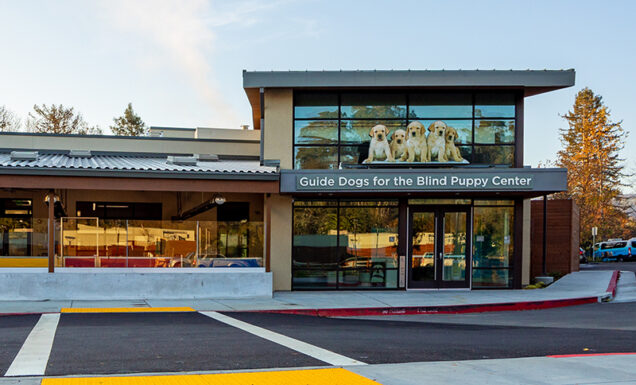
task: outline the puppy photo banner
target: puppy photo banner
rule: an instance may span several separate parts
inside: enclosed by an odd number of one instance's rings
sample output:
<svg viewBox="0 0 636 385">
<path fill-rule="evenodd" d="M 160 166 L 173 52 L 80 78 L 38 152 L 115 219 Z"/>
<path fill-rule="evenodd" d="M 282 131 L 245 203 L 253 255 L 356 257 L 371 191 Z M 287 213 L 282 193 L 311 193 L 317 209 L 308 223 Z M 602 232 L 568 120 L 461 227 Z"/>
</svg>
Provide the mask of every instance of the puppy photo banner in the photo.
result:
<svg viewBox="0 0 636 385">
<path fill-rule="evenodd" d="M 561 191 L 566 190 L 566 171 L 562 169 L 527 170 L 523 169 L 491 170 L 446 170 L 442 169 L 430 170 L 372 170 L 332 170 L 299 171 L 285 170 L 281 171 L 281 192 L 317 192 L 396 191 L 447 191 L 451 192 L 474 191 Z"/>
</svg>

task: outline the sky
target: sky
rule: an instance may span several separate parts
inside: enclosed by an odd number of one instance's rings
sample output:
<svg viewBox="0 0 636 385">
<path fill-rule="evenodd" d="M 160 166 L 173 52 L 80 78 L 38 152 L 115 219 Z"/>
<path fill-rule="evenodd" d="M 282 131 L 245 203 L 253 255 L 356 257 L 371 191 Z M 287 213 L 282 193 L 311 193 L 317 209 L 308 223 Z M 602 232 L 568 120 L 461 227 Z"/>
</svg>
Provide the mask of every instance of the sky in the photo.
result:
<svg viewBox="0 0 636 385">
<path fill-rule="evenodd" d="M 75 107 L 90 125 L 98 125 L 107 131 L 113 117 L 121 115 L 129 101 L 147 124 L 156 126 L 237 128 L 242 124 L 251 124 L 250 107 L 242 87 L 242 70 L 469 69 L 576 69 L 576 86 L 527 98 L 525 109 L 525 164 L 532 165 L 555 159 L 560 146 L 559 130 L 568 126 L 561 116 L 571 109 L 576 92 L 587 86 L 603 97 L 614 121 L 620 121 L 628 135 L 622 156 L 628 172 L 636 172 L 636 110 L 633 89 L 636 84 L 636 1 L 423 1 L 378 1 L 246 0 L 224 1 L 186 0 L 76 0 L 36 1 L 0 0 L 0 102 L 24 120 L 35 104 L 52 103 Z"/>
</svg>

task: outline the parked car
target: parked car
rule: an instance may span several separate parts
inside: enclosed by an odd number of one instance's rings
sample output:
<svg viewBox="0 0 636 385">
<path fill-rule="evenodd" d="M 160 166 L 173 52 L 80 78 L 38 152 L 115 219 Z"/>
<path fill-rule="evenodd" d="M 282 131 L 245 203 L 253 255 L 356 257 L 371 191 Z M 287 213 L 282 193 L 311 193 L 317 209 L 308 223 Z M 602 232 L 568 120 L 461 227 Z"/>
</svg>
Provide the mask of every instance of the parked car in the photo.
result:
<svg viewBox="0 0 636 385">
<path fill-rule="evenodd" d="M 600 259 L 605 262 L 610 261 L 622 261 L 632 259 L 632 253 L 631 240 L 613 239 L 607 241 L 598 243 L 595 247 L 594 254 L 595 259 Z"/>
<path fill-rule="evenodd" d="M 260 258 L 230 258 L 218 253 L 210 254 L 200 254 L 197 258 L 194 253 L 188 253 L 184 258 L 176 258 L 171 262 L 171 267 L 261 267 L 261 262 Z"/>
<path fill-rule="evenodd" d="M 585 250 L 583 248 L 579 248 L 579 263 L 587 263 L 588 261 L 586 257 Z"/>
</svg>

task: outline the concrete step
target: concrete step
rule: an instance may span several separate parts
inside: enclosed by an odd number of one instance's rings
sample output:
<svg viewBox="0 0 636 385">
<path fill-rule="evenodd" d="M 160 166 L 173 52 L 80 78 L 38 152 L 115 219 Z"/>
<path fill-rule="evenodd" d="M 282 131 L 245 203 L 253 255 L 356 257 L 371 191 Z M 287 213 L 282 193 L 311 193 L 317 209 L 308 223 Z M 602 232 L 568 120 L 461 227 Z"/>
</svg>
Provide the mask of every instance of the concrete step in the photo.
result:
<svg viewBox="0 0 636 385">
<path fill-rule="evenodd" d="M 612 302 L 636 302 L 636 274 L 631 271 L 621 271 L 620 277 L 618 282 L 616 296 Z"/>
</svg>

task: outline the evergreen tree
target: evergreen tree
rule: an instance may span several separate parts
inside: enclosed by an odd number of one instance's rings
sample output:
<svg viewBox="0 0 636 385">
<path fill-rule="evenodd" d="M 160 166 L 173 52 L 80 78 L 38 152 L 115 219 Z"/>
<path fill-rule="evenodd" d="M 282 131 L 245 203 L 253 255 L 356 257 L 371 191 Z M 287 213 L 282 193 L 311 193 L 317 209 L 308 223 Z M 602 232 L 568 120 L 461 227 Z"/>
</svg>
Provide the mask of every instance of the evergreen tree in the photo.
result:
<svg viewBox="0 0 636 385">
<path fill-rule="evenodd" d="M 591 227 L 598 227 L 598 240 L 621 236 L 625 226 L 629 227 L 629 219 L 618 203 L 622 181 L 625 176 L 622 161 L 619 156 L 619 151 L 623 149 L 626 134 L 621 126 L 621 122 L 611 122 L 609 109 L 605 106 L 601 97 L 588 88 L 584 88 L 576 96 L 572 111 L 563 116 L 567 120 L 569 127 L 560 131 L 562 150 L 558 152 L 556 165 L 568 169 L 568 192 L 564 195 L 573 199 L 580 209 L 581 244 L 591 245 Z"/>
<path fill-rule="evenodd" d="M 148 128 L 140 117 L 134 111 L 130 102 L 121 117 L 113 118 L 115 125 L 110 127 L 110 128 L 115 135 L 124 136 L 142 136 L 147 134 Z"/>
<path fill-rule="evenodd" d="M 73 107 L 66 108 L 61 104 L 57 106 L 53 103 L 50 107 L 43 103 L 42 106 L 34 105 L 34 113 L 29 112 L 29 117 L 27 123 L 27 130 L 32 132 L 41 133 L 66 134 L 77 134 L 86 135 L 90 134 L 97 135 L 101 135 L 103 131 L 97 126 L 89 126 L 84 120 L 80 113 L 75 113 Z"/>
<path fill-rule="evenodd" d="M 15 132 L 20 131 L 20 120 L 13 112 L 9 110 L 4 106 L 0 106 L 0 132 Z"/>
</svg>

